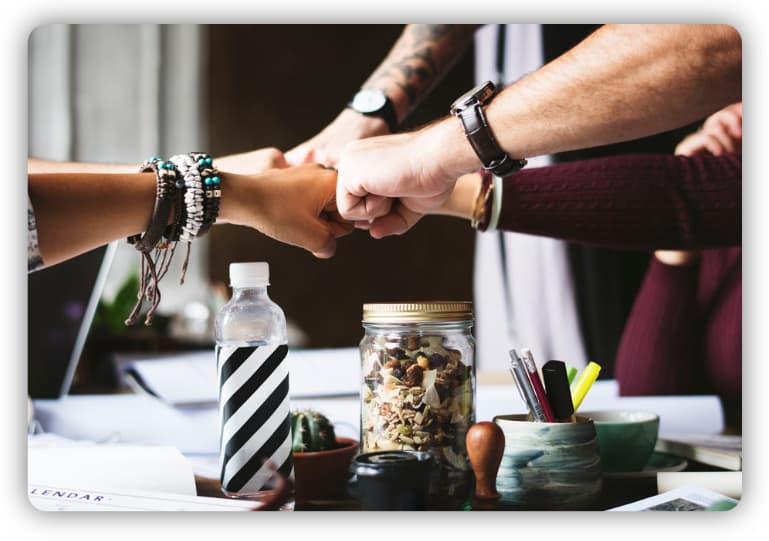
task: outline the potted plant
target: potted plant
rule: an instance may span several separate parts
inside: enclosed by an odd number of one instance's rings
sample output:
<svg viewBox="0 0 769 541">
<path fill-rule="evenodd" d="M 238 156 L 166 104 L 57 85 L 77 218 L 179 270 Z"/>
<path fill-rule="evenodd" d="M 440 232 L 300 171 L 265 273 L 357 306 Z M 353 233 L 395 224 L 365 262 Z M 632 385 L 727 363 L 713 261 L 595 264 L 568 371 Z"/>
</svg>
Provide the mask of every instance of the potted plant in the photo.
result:
<svg viewBox="0 0 769 541">
<path fill-rule="evenodd" d="M 323 414 L 312 410 L 301 410 L 291 412 L 292 442 L 292 451 L 294 467 L 295 500 L 301 501 L 345 498 L 346 489 L 351 461 L 358 451 L 359 442 L 354 439 L 336 436 L 333 425 Z"/>
</svg>

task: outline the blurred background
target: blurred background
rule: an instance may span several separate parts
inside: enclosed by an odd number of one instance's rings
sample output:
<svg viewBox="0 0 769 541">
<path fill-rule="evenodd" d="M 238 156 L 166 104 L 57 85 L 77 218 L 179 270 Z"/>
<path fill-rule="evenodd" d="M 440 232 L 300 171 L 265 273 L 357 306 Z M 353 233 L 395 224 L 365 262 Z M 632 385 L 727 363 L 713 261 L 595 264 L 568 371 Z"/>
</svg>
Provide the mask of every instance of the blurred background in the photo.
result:
<svg viewBox="0 0 769 541">
<path fill-rule="evenodd" d="M 149 157 L 201 150 L 217 156 L 271 146 L 286 151 L 318 132 L 335 117 L 393 45 L 402 30 L 402 25 L 46 25 L 33 30 L 29 40 L 29 156 L 45 159 L 137 164 Z M 289 341 L 293 347 L 356 347 L 361 337 L 362 303 L 413 300 L 472 300 L 474 232 L 466 222 L 440 216 L 423 219 L 408 235 L 376 241 L 360 230 L 340 240 L 335 258 L 320 261 L 304 250 L 282 244 L 246 227 L 220 226 L 193 244 L 190 265 L 183 287 L 177 281 L 183 256 L 179 256 L 161 285 L 163 297 L 154 327 L 127 328 L 121 323 L 134 304 L 139 260 L 136 250 L 121 241 L 72 390 L 110 385 L 112 371 L 105 359 L 106 352 L 126 350 L 147 352 L 211 347 L 213 315 L 228 297 L 228 264 L 239 261 L 268 261 L 271 268 L 271 297 L 283 308 L 289 321 Z M 473 51 L 470 47 L 426 103 L 406 121 L 406 130 L 447 114 L 452 100 L 473 86 Z M 63 285 L 48 272 L 29 275 L 30 294 L 42 295 Z M 29 309 L 30 342 L 35 322 L 43 315 Z"/>
</svg>

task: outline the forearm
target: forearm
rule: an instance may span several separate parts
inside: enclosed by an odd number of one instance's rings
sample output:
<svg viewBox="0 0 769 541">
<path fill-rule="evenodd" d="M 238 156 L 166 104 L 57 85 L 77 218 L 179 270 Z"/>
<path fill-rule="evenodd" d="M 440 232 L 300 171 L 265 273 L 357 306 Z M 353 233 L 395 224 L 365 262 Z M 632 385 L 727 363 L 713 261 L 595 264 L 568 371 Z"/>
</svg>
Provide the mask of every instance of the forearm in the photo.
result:
<svg viewBox="0 0 769 541">
<path fill-rule="evenodd" d="M 614 143 L 650 135 L 685 125 L 731 103 L 741 100 L 741 43 L 739 34 L 732 27 L 711 25 L 607 25 L 562 56 L 504 89 L 486 108 L 486 115 L 492 131 L 503 149 L 512 157 L 529 157 Z M 451 179 L 472 171 L 481 166 L 455 118 L 447 117 L 420 131 L 417 141 L 421 148 L 440 149 L 441 168 Z"/>
<path fill-rule="evenodd" d="M 429 92 L 432 87 L 443 77 L 460 57 L 460 53 L 467 47 L 479 25 L 448 25 L 412 24 L 407 26 L 389 54 L 363 85 L 363 88 L 374 88 L 382 90 L 392 100 L 401 122 L 420 102 Z"/>
<path fill-rule="evenodd" d="M 35 214 L 41 256 L 46 265 L 52 265 L 117 239 L 142 232 L 149 222 L 153 211 L 156 181 L 153 173 L 112 174 L 78 173 L 31 173 L 28 177 L 28 192 Z"/>
<path fill-rule="evenodd" d="M 138 165 L 132 164 L 114 164 L 75 162 L 57 161 L 34 158 L 28 158 L 28 173 L 114 173 L 135 173 L 138 169 Z"/>
<path fill-rule="evenodd" d="M 497 229 L 551 237 L 578 243 L 612 247 L 651 250 L 664 248 L 682 249 L 737 245 L 741 244 L 741 157 L 737 153 L 718 157 L 710 155 L 682 156 L 641 154 L 617 156 L 557 164 L 548 167 L 525 169 L 503 179 L 502 205 Z M 481 181 L 479 174 L 470 174 L 459 179 L 451 196 L 439 213 L 470 219 Z"/>
<path fill-rule="evenodd" d="M 610 25 L 600 29 L 570 51 L 511 87 L 490 104 L 489 112 L 494 132 L 511 155 L 524 157 L 602 145 L 639 138 L 685 125 L 741 99 L 741 41 L 738 32 L 729 26 L 705 25 Z"/>
</svg>

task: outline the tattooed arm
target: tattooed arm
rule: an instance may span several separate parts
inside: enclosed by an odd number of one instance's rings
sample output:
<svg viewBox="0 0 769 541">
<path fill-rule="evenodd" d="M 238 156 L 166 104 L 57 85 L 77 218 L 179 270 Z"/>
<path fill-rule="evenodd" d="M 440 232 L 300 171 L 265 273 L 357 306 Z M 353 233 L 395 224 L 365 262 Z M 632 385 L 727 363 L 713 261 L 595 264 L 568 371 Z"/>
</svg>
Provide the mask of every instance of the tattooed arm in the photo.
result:
<svg viewBox="0 0 769 541">
<path fill-rule="evenodd" d="M 362 87 L 382 90 L 393 102 L 400 122 L 411 112 L 453 66 L 469 43 L 479 25 L 424 25 L 414 24 L 407 26 L 389 54 Z"/>
<path fill-rule="evenodd" d="M 399 123 L 412 112 L 456 62 L 471 40 L 478 25 L 435 25 L 413 24 L 407 26 L 385 59 L 361 87 L 381 90 L 392 100 Z M 295 165 L 314 161 L 332 165 L 336 163 L 343 148 L 351 141 L 388 133 L 387 125 L 382 119 L 363 115 L 347 107 L 320 133 L 286 153 L 288 163 Z"/>
</svg>

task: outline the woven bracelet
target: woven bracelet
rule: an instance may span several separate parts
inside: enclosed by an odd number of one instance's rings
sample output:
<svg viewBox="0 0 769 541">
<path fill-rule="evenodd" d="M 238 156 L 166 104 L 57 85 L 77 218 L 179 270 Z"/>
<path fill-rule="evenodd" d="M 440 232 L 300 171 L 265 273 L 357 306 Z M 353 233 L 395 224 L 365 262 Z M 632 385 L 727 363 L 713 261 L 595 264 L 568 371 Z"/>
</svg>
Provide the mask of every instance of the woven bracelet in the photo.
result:
<svg viewBox="0 0 769 541">
<path fill-rule="evenodd" d="M 156 177 L 156 198 L 152 217 L 145 233 L 129 236 L 127 242 L 141 252 L 150 252 L 158 243 L 162 237 L 174 206 L 174 195 L 176 191 L 177 172 L 172 163 L 164 162 L 156 157 L 143 163 L 140 167 L 139 173 L 154 172 Z"/>
<path fill-rule="evenodd" d="M 157 158 L 153 158 L 140 166 L 140 172 L 154 171 L 156 178 L 156 195 L 153 215 L 145 233 L 131 236 L 127 239 L 140 253 L 140 283 L 135 306 L 125 322 L 126 326 L 135 324 L 145 298 L 151 305 L 145 320 L 145 325 L 149 326 L 161 299 L 159 283 L 167 271 L 176 245 L 172 242 L 170 256 L 168 250 L 170 244 L 162 239 L 172 212 L 177 206 L 178 194 L 181 189 L 177 183 L 178 177 L 176 169 L 172 163 Z"/>
</svg>

